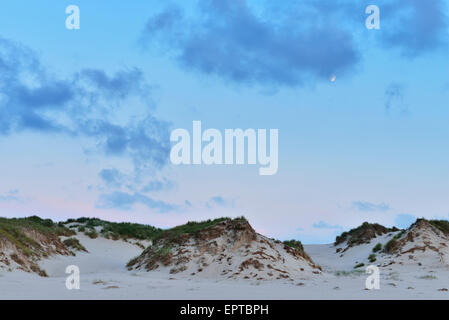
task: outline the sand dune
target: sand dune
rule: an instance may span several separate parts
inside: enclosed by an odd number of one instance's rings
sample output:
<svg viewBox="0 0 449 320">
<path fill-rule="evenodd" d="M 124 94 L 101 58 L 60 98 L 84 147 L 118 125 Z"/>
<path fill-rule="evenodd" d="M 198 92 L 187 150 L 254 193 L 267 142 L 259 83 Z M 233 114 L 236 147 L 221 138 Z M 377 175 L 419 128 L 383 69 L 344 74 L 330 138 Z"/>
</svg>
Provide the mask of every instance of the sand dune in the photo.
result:
<svg viewBox="0 0 449 320">
<path fill-rule="evenodd" d="M 447 238 L 443 231 L 425 221 L 418 221 L 407 230 L 389 231 L 373 237 L 359 244 L 348 247 L 348 243 L 321 245 L 304 245 L 304 255 L 292 252 L 282 243 L 257 234 L 250 226 L 243 223 L 237 232 L 226 221 L 195 237 L 189 236 L 170 250 L 171 260 L 164 266 L 161 260 L 151 260 L 151 250 L 164 245 L 166 239 L 152 246 L 152 242 L 132 239 L 122 240 L 108 239 L 102 236 L 92 238 L 79 231 L 74 236 L 87 251 L 76 251 L 74 255 L 52 254 L 37 261 L 39 268 L 46 271 L 48 277 L 41 277 L 37 274 L 20 269 L 9 271 L 5 268 L 0 270 L 0 299 L 395 299 L 448 299 L 449 277 L 446 246 Z M 381 290 L 365 290 L 365 267 L 370 264 L 380 267 Z M 81 290 L 68 290 L 64 284 L 68 276 L 65 272 L 67 265 L 77 265 L 80 269 Z M 370 262 L 368 257 L 379 242 L 383 249 L 375 253 L 376 261 Z M 397 243 L 391 253 L 384 249 L 393 238 Z M 177 267 L 186 267 L 183 272 L 172 272 Z M 366 265 L 354 269 L 360 262 Z M 64 241 L 68 236 L 61 236 L 59 240 Z M 289 273 L 287 277 L 279 276 L 285 272 Z M 134 264 L 126 266 L 134 258 Z M 321 272 L 315 264 L 321 267 Z M 142 245 L 148 248 L 143 250 Z"/>
</svg>

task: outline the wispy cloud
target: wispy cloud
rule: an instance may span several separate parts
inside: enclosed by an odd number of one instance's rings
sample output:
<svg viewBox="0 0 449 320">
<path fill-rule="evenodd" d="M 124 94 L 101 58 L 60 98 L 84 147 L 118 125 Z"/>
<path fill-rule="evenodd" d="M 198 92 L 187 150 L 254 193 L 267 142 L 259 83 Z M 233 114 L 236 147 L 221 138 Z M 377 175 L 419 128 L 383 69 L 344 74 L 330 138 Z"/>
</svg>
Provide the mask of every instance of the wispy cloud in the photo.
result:
<svg viewBox="0 0 449 320">
<path fill-rule="evenodd" d="M 160 200 L 156 200 L 140 193 L 129 193 L 117 191 L 107 194 L 102 194 L 97 205 L 98 208 L 104 209 L 108 209 L 129 210 L 133 209 L 136 204 L 142 204 L 150 209 L 160 213 L 166 213 L 175 211 L 179 210 L 179 206 L 165 202 Z"/>
<path fill-rule="evenodd" d="M 149 90 L 142 73 L 138 68 L 132 68 L 119 71 L 112 75 L 98 69 L 83 69 L 64 78 L 56 77 L 42 65 L 37 55 L 30 49 L 18 43 L 0 37 L 0 135 L 10 135 L 17 132 L 28 131 L 50 134 L 61 134 L 72 137 L 82 136 L 93 140 L 99 148 L 97 150 L 108 156 L 122 156 L 132 158 L 136 175 L 150 168 L 159 168 L 167 164 L 170 145 L 169 140 L 169 124 L 156 118 L 148 113 L 138 121 L 132 119 L 125 123 L 119 123 L 111 120 L 118 109 L 124 106 L 129 99 L 136 99 L 149 110 L 153 108 L 148 94 Z"/>
<path fill-rule="evenodd" d="M 215 197 L 211 197 L 206 203 L 206 207 L 210 208 L 217 207 L 225 207 L 230 208 L 235 206 L 235 200 L 233 199 L 227 199 L 221 196 L 213 196 Z"/>
<path fill-rule="evenodd" d="M 0 194 L 0 202 L 17 202 L 21 203 L 25 201 L 24 200 L 22 196 L 20 194 L 18 189 L 13 189 L 15 190 L 10 190 L 4 194 Z"/>
<path fill-rule="evenodd" d="M 392 83 L 386 88 L 385 93 L 385 106 L 386 110 L 390 110 L 394 108 L 399 109 L 403 112 L 406 111 L 407 107 L 404 103 L 404 94 L 405 88 L 403 84 L 399 83 Z"/>
<path fill-rule="evenodd" d="M 174 182 L 165 178 L 164 178 L 160 180 L 157 179 L 151 180 L 145 184 L 145 185 L 141 190 L 141 192 L 145 193 L 152 192 L 157 192 L 165 190 L 169 190 L 173 188 L 176 184 Z"/>
<path fill-rule="evenodd" d="M 313 228 L 322 229 L 334 229 L 339 230 L 343 229 L 343 227 L 339 225 L 331 225 L 323 221 L 319 221 L 318 223 L 314 223 L 312 226 Z"/>
<path fill-rule="evenodd" d="M 356 201 L 352 203 L 352 207 L 360 211 L 370 212 L 379 211 L 384 212 L 389 210 L 390 208 L 388 204 L 382 203 L 377 204 L 369 202 L 363 201 Z"/>
<path fill-rule="evenodd" d="M 104 169 L 100 171 L 99 175 L 100 177 L 107 186 L 112 187 L 121 187 L 123 183 L 123 174 L 118 170 L 114 168 L 110 169 Z"/>
</svg>

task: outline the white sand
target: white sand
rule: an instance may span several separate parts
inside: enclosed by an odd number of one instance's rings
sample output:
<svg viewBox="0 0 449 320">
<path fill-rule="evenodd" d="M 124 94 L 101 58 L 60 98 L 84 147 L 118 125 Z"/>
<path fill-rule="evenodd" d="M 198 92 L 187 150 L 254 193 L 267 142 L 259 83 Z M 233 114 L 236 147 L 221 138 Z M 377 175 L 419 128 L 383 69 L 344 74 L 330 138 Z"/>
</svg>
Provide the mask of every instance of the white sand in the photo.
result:
<svg viewBox="0 0 449 320">
<path fill-rule="evenodd" d="M 348 250 L 346 257 L 339 258 L 333 245 L 306 245 L 305 248 L 314 261 L 323 267 L 324 273 L 316 278 L 303 280 L 297 279 L 293 282 L 285 280 L 256 281 L 250 280 L 218 280 L 199 278 L 194 279 L 177 278 L 162 271 L 140 272 L 127 271 L 125 267 L 127 261 L 140 253 L 141 249 L 135 245 L 121 241 L 114 241 L 101 238 L 93 240 L 79 234 L 78 238 L 90 253 L 77 253 L 77 257 L 65 256 L 57 256 L 44 261 L 39 265 L 49 273 L 49 278 L 42 278 L 37 275 L 20 271 L 8 272 L 3 270 L 0 274 L 0 299 L 449 299 L 449 292 L 437 290 L 443 288 L 449 288 L 449 267 L 437 266 L 394 265 L 381 269 L 381 290 L 364 290 L 367 275 L 363 273 L 335 274 L 339 271 L 353 272 L 354 260 L 362 260 L 379 239 L 374 239 L 373 243 Z M 81 290 L 68 290 L 65 286 L 66 276 L 65 267 L 72 264 L 79 265 L 81 273 Z M 299 281 L 304 284 L 298 286 Z"/>
</svg>

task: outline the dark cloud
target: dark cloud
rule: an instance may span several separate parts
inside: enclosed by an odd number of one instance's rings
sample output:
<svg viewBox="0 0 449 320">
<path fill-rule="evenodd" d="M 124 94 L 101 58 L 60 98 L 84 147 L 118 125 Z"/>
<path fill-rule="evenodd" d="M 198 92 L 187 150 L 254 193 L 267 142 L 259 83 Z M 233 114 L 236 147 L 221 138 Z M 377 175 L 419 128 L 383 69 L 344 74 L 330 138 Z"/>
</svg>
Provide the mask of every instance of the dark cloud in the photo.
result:
<svg viewBox="0 0 449 320">
<path fill-rule="evenodd" d="M 155 210 L 160 213 L 164 213 L 176 211 L 180 208 L 176 205 L 170 204 L 163 201 L 153 199 L 140 193 L 128 193 L 116 191 L 109 194 L 102 194 L 97 205 L 98 208 L 107 209 L 132 210 L 135 204 L 140 204 L 144 205 L 150 209 Z"/>
<path fill-rule="evenodd" d="M 444 0 L 423 1 L 419 0 L 390 0 L 381 2 L 380 6 L 381 14 L 381 31 L 380 33 L 383 45 L 387 48 L 393 48 L 398 49 L 403 56 L 410 57 L 415 57 L 447 46 L 448 42 L 448 18 L 446 13 L 448 9 Z"/>
<path fill-rule="evenodd" d="M 381 29 L 373 31 L 365 29 L 366 6 L 373 3 L 366 1 L 349 0 L 325 1 L 284 1 L 274 2 L 262 1 L 257 7 L 250 6 L 247 1 L 223 0 L 199 0 L 192 13 L 189 7 L 189 15 L 183 13 L 181 8 L 172 6 L 148 19 L 141 41 L 145 46 L 150 45 L 165 48 L 167 53 L 187 69 L 203 74 L 216 76 L 238 83 L 281 86 L 299 86 L 316 79 L 327 79 L 334 73 L 340 78 L 355 68 L 361 56 L 359 49 L 363 44 L 358 43 L 372 38 L 364 36 L 368 31 L 385 48 L 398 50 L 403 56 L 413 57 L 445 47 L 448 41 L 447 34 L 448 22 L 444 0 L 425 1 L 419 0 L 381 0 L 376 4 L 380 7 Z"/>
<path fill-rule="evenodd" d="M 327 78 L 334 73 L 343 74 L 354 66 L 358 60 L 358 54 L 353 42 L 352 35 L 343 28 L 333 23 L 331 19 L 317 23 L 315 16 L 320 15 L 320 10 L 311 4 L 306 7 L 312 14 L 303 16 L 298 20 L 297 13 L 287 6 L 279 9 L 277 13 L 280 18 L 267 12 L 257 13 L 243 1 L 225 0 L 200 0 L 194 20 L 185 19 L 178 8 L 174 12 L 172 7 L 148 20 L 143 40 L 167 44 L 170 51 L 184 67 L 206 74 L 216 75 L 235 82 L 294 86 L 299 85 L 310 78 Z"/>
<path fill-rule="evenodd" d="M 102 90 L 102 93 L 110 98 L 113 97 L 116 99 L 124 99 L 131 94 L 135 94 L 141 97 L 147 97 L 147 93 L 149 90 L 149 86 L 145 83 L 142 71 L 137 68 L 132 68 L 125 71 L 119 71 L 112 76 L 108 76 L 103 70 L 93 69 L 87 69 L 83 70 L 77 74 L 77 81 L 85 81 L 89 86 L 94 87 L 97 92 Z"/>
<path fill-rule="evenodd" d="M 380 211 L 384 212 L 389 210 L 390 209 L 389 205 L 384 203 L 376 204 L 364 201 L 356 201 L 352 203 L 352 206 L 358 210 L 361 211 L 369 212 Z"/>
<path fill-rule="evenodd" d="M 160 168 L 167 163 L 170 148 L 168 123 L 157 119 L 148 113 L 144 116 L 126 123 L 116 123 L 111 120 L 116 108 L 124 107 L 129 100 L 136 98 L 147 107 L 151 107 L 148 93 L 149 89 L 140 70 L 136 68 L 121 70 L 111 76 L 99 69 L 90 69 L 82 70 L 63 79 L 55 77 L 41 64 L 37 56 L 32 50 L 12 41 L 0 37 L 0 135 L 7 135 L 26 130 L 44 133 L 63 134 L 71 136 L 83 136 L 93 139 L 105 155 L 130 157 L 134 163 L 136 175 L 150 168 Z"/>
</svg>

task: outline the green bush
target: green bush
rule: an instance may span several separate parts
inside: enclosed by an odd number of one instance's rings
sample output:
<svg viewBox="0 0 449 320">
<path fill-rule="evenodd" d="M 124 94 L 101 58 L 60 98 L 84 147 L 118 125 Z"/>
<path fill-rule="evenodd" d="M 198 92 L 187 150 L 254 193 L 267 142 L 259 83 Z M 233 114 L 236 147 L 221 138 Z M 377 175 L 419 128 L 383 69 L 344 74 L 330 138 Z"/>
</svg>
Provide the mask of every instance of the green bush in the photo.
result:
<svg viewBox="0 0 449 320">
<path fill-rule="evenodd" d="M 376 244 L 376 245 L 372 250 L 373 252 L 377 252 L 381 250 L 382 249 L 382 245 L 383 244 L 380 243 Z"/>
<path fill-rule="evenodd" d="M 87 236 L 92 239 L 96 239 L 98 236 L 98 234 L 95 229 L 90 229 L 89 231 L 85 231 L 84 235 L 85 234 Z"/>
<path fill-rule="evenodd" d="M 396 228 L 387 228 L 381 225 L 376 223 L 371 223 L 365 222 L 358 227 L 342 233 L 340 236 L 337 236 L 334 245 L 337 245 L 347 241 L 349 246 L 356 245 L 369 242 L 373 238 L 374 238 L 378 235 L 386 234 L 385 233 L 397 230 Z"/>
<path fill-rule="evenodd" d="M 81 251 L 87 252 L 87 251 L 84 246 L 80 243 L 78 239 L 74 238 L 69 238 L 63 241 L 63 242 L 66 246 L 76 250 Z"/>
<path fill-rule="evenodd" d="M 355 264 L 354 269 L 362 267 L 366 264 L 363 263 L 360 263 L 356 265 Z"/>
<path fill-rule="evenodd" d="M 295 249 L 296 249 L 301 252 L 304 252 L 304 250 L 303 246 L 301 242 L 297 240 L 293 240 L 293 239 L 291 240 L 283 241 L 283 245 L 284 244 Z"/>
<path fill-rule="evenodd" d="M 392 253 L 396 250 L 398 246 L 398 242 L 397 239 L 393 238 L 385 244 L 384 248 L 384 252 L 388 253 Z"/>
<path fill-rule="evenodd" d="M 374 254 L 370 254 L 368 258 L 371 263 L 372 263 L 376 261 L 376 255 Z"/>
<path fill-rule="evenodd" d="M 38 215 L 25 218 L 14 218 L 10 219 L 6 218 L 0 218 L 0 238 L 6 238 L 11 242 L 27 256 L 43 256 L 47 250 L 43 246 L 26 235 L 26 232 L 31 230 L 36 231 L 46 236 L 55 238 L 61 235 L 69 236 L 74 234 L 74 231 L 55 223 L 49 219 L 41 219 Z"/>
<path fill-rule="evenodd" d="M 160 232 L 156 233 L 153 239 L 154 243 L 160 239 L 167 239 L 169 242 L 174 241 L 184 234 L 197 235 L 201 231 L 205 229 L 227 220 L 231 220 L 236 225 L 242 222 L 244 222 L 247 220 L 243 217 L 240 217 L 233 220 L 227 217 L 219 218 L 212 220 L 208 220 L 200 222 L 189 222 L 186 224 L 182 225 L 166 230 L 161 230 Z"/>
<path fill-rule="evenodd" d="M 429 220 L 429 223 L 440 230 L 441 231 L 445 234 L 449 234 L 449 221 L 445 220 Z"/>
</svg>

